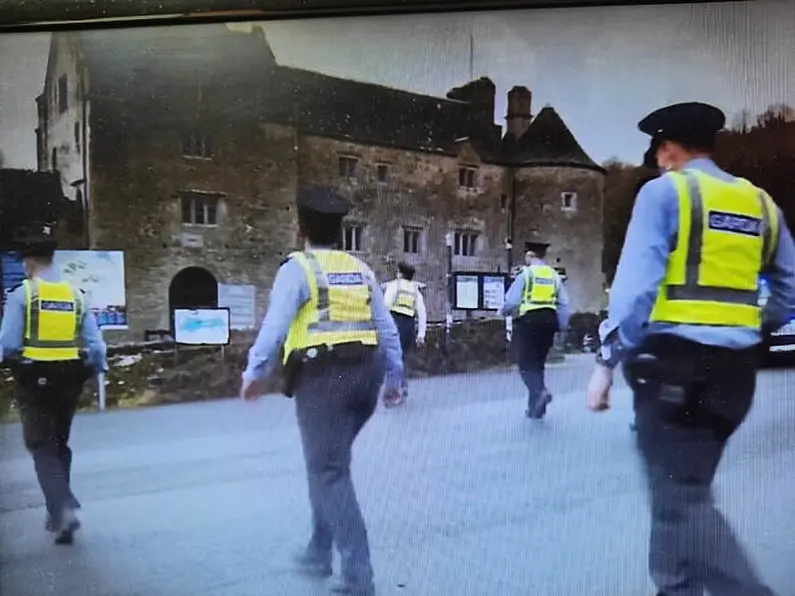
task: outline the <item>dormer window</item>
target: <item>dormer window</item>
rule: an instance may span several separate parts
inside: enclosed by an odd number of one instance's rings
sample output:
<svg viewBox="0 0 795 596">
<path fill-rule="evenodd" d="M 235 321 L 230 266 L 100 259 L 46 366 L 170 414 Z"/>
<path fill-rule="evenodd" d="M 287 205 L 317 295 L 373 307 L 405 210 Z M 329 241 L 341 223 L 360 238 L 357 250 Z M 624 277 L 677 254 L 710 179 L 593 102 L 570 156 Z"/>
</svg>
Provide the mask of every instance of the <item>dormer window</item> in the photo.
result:
<svg viewBox="0 0 795 596">
<path fill-rule="evenodd" d="M 458 184 L 459 188 L 469 190 L 475 189 L 476 185 L 476 178 L 477 168 L 468 166 L 463 166 L 459 168 L 459 180 Z"/>
</svg>

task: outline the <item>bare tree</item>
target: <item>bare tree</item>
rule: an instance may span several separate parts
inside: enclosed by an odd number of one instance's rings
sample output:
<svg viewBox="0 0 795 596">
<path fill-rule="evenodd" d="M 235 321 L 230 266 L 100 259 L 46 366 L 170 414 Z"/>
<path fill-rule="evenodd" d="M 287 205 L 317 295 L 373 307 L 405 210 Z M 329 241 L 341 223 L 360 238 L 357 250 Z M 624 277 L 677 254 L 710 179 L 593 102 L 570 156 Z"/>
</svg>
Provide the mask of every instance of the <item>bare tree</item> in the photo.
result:
<svg viewBox="0 0 795 596">
<path fill-rule="evenodd" d="M 795 109 L 783 103 L 771 104 L 763 113 L 758 116 L 757 121 L 758 126 L 765 128 L 778 126 L 787 122 L 795 121 Z"/>
<path fill-rule="evenodd" d="M 742 109 L 735 117 L 732 122 L 730 129 L 731 130 L 743 133 L 749 132 L 753 125 L 753 119 L 748 109 Z"/>
</svg>

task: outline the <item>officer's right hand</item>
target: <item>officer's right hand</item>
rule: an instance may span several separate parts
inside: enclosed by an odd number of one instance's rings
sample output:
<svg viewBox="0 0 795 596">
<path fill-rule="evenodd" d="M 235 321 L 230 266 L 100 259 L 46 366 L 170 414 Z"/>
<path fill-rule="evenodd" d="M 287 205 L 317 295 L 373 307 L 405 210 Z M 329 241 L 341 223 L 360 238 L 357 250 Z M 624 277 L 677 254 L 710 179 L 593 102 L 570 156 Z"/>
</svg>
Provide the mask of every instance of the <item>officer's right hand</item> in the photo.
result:
<svg viewBox="0 0 795 596">
<path fill-rule="evenodd" d="M 242 376 L 242 380 L 240 394 L 241 399 L 248 401 L 257 400 L 264 394 L 264 384 L 260 381 L 249 378 L 244 374 Z"/>
<path fill-rule="evenodd" d="M 613 370 L 601 364 L 597 364 L 592 374 L 587 387 L 587 407 L 591 410 L 597 412 L 601 412 L 610 409 L 610 398 L 609 394 L 613 381 Z"/>
</svg>

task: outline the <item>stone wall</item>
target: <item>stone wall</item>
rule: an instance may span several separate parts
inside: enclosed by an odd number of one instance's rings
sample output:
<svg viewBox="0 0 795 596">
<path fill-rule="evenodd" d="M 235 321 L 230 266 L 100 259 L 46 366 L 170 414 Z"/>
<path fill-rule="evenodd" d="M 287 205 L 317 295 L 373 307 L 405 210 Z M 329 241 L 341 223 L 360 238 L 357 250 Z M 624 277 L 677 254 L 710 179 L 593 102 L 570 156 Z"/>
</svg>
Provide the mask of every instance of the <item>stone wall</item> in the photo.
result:
<svg viewBox="0 0 795 596">
<path fill-rule="evenodd" d="M 562 266 L 567 269 L 568 279 L 567 284 L 572 304 L 572 312 L 588 312 L 597 313 L 600 309 L 603 289 L 602 258 L 603 235 L 602 224 L 602 208 L 604 175 L 592 170 L 555 167 L 522 168 L 516 172 L 517 201 L 514 234 L 515 263 L 523 262 L 524 241 L 536 238 L 551 243 L 547 260 L 549 264 Z M 563 192 L 576 194 L 576 205 L 568 210 L 563 204 Z"/>
<path fill-rule="evenodd" d="M 200 267 L 211 273 L 219 283 L 254 284 L 257 288 L 258 316 L 264 312 L 269 288 L 279 264 L 296 244 L 296 232 L 294 203 L 296 194 L 296 142 L 293 130 L 275 125 L 256 126 L 238 122 L 202 122 L 212 135 L 214 154 L 209 158 L 185 157 L 182 150 L 184 135 L 197 132 L 187 125 L 180 129 L 142 128 L 130 135 L 114 126 L 112 111 L 107 111 L 93 121 L 92 166 L 92 248 L 125 250 L 127 301 L 131 328 L 125 339 L 141 340 L 145 329 L 169 329 L 169 287 L 175 275 L 186 267 Z M 181 195 L 185 190 L 219 195 L 217 225 L 195 225 L 182 223 Z"/>
<path fill-rule="evenodd" d="M 347 221 L 363 228 L 362 250 L 356 254 L 370 265 L 383 282 L 395 276 L 395 264 L 404 259 L 417 267 L 416 280 L 428 284 L 424 293 L 430 321 L 443 321 L 446 308 L 446 254 L 445 233 L 458 230 L 477 233 L 478 242 L 475 256 L 454 256 L 453 267 L 457 270 L 492 271 L 505 266 L 503 242 L 506 232 L 506 216 L 501 204 L 501 196 L 505 193 L 506 175 L 504 167 L 483 163 L 467 143 L 461 143 L 457 156 L 408 151 L 399 149 L 364 145 L 324 138 L 301 136 L 299 140 L 299 179 L 302 184 L 332 185 L 351 200 L 353 208 Z M 415 254 L 403 252 L 403 227 L 421 230 L 419 252 Z M 459 166 L 471 166 L 477 169 L 474 189 L 459 189 Z M 354 177 L 347 178 L 339 176 L 338 161 L 341 156 L 353 157 L 358 161 Z M 386 166 L 387 176 L 384 182 L 378 180 L 378 165 Z"/>
</svg>

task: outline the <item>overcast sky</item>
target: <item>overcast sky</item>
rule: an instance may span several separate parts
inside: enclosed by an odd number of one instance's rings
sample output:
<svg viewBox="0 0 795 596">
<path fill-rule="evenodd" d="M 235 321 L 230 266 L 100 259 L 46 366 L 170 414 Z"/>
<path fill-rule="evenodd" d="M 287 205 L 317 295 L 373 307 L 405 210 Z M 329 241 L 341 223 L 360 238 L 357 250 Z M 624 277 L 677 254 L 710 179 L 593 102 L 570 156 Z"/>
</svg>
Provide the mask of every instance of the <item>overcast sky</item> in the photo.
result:
<svg viewBox="0 0 795 596">
<path fill-rule="evenodd" d="M 548 103 L 556 108 L 590 156 L 600 163 L 614 156 L 630 163 L 638 163 L 648 141 L 636 128 L 637 121 L 653 109 L 675 101 L 700 100 L 716 104 L 732 117 L 745 108 L 756 114 L 772 103 L 795 104 L 795 2 L 784 0 L 758 0 L 754 2 L 637 7 L 542 10 L 439 15 L 387 16 L 264 23 L 266 33 L 279 63 L 439 96 L 470 79 L 469 33 L 474 39 L 474 76 L 488 75 L 498 86 L 496 122 L 503 123 L 506 91 L 515 85 L 525 85 L 533 91 L 534 113 Z M 8 167 L 35 168 L 35 96 L 40 93 L 50 37 L 45 34 L 12 34 L 0 36 L 0 147 Z"/>
</svg>

